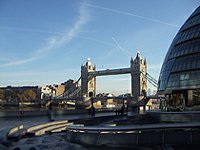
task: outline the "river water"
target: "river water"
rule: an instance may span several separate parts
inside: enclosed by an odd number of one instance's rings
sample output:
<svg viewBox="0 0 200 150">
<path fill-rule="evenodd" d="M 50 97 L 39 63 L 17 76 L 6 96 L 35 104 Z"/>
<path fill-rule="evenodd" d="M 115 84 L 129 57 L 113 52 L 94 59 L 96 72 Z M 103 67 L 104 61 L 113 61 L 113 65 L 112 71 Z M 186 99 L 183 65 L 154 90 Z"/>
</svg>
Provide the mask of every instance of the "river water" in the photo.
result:
<svg viewBox="0 0 200 150">
<path fill-rule="evenodd" d="M 13 127 L 15 127 L 21 124 L 23 124 L 25 128 L 36 125 L 41 124 L 48 122 L 49 122 L 49 116 L 36 116 L 32 117 L 0 117 L 0 130 L 9 129 Z M 88 114 L 76 114 L 74 115 L 58 115 L 53 118 L 56 120 L 69 120 L 76 119 L 87 118 L 92 117 Z M 115 114 L 112 112 L 110 112 L 104 113 L 98 113 L 94 116 L 113 115 Z"/>
</svg>

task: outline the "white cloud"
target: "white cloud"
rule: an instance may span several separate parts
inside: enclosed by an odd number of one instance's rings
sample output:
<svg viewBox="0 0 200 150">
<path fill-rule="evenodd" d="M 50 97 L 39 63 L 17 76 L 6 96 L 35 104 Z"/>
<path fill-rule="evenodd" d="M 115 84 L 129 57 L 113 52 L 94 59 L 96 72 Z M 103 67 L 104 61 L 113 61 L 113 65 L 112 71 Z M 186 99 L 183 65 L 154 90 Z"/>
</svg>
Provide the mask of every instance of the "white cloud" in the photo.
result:
<svg viewBox="0 0 200 150">
<path fill-rule="evenodd" d="M 85 6 L 84 5 L 80 5 L 79 14 L 80 14 L 76 22 L 75 23 L 72 28 L 66 31 L 64 31 L 63 35 L 51 37 L 49 38 L 46 46 L 38 50 L 37 53 L 41 53 L 52 50 L 53 49 L 64 45 L 68 43 L 74 38 L 76 37 L 76 36 L 80 31 L 82 26 L 88 22 L 89 18 L 89 14 Z"/>
<path fill-rule="evenodd" d="M 56 50 L 56 48 L 60 47 L 69 43 L 72 39 L 76 37 L 76 36 L 81 30 L 82 26 L 88 22 L 89 20 L 89 15 L 88 11 L 84 5 L 80 5 L 79 10 L 79 15 L 77 20 L 74 24 L 70 29 L 63 32 L 63 34 L 59 34 L 55 36 L 49 37 L 45 46 L 36 50 L 37 51 L 30 56 L 32 57 L 24 58 L 26 59 L 21 58 L 17 60 L 13 61 L 13 60 L 9 62 L 2 64 L 0 64 L 0 67 L 4 67 L 23 64 L 39 59 L 40 59 L 45 56 L 41 54 L 54 50 Z M 29 31 L 36 31 L 31 29 L 30 29 Z M 37 30 L 37 32 L 39 31 L 41 30 Z"/>
<path fill-rule="evenodd" d="M 33 61 L 37 59 L 39 59 L 39 55 L 38 57 L 31 57 L 26 59 L 20 60 L 12 61 L 2 64 L 0 64 L 0 67 L 5 67 L 10 66 L 23 64 Z"/>
</svg>

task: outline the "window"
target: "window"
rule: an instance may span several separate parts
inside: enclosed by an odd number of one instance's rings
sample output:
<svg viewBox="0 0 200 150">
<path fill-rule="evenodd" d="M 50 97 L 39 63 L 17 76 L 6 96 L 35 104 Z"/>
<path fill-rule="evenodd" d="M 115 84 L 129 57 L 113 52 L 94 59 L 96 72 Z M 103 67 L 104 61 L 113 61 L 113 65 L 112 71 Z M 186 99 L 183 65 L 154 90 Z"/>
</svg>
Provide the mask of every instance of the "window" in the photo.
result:
<svg viewBox="0 0 200 150">
<path fill-rule="evenodd" d="M 179 37 L 176 43 L 177 44 L 178 44 L 187 40 L 198 37 L 200 36 L 199 31 L 200 33 L 200 29 L 199 26 L 196 26 L 192 28 L 181 32 L 179 33 Z"/>
<path fill-rule="evenodd" d="M 180 75 L 180 80 L 188 80 L 189 78 L 189 74 L 184 74 Z"/>
<path fill-rule="evenodd" d="M 193 26 L 193 25 L 200 24 L 200 20 L 198 15 L 194 17 L 187 21 L 183 27 L 182 30 L 184 30 Z"/>
</svg>

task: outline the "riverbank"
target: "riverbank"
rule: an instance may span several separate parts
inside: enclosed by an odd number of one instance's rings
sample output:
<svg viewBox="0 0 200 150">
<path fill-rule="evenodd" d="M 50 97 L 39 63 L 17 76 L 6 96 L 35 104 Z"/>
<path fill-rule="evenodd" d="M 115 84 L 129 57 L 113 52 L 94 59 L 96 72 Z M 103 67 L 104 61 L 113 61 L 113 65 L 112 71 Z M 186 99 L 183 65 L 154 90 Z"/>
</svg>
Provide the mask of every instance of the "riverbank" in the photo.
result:
<svg viewBox="0 0 200 150">
<path fill-rule="evenodd" d="M 45 116 L 49 115 L 49 110 L 43 110 L 29 111 L 25 111 L 15 110 L 17 111 L 11 110 L 0 110 L 0 118 L 5 117 L 28 117 L 41 116 Z M 69 110 L 53 110 L 54 115 L 67 115 L 84 114 L 88 114 L 89 112 L 89 110 L 87 109 L 71 109 Z M 96 109 L 96 112 L 100 113 L 107 112 L 114 112 L 114 110 L 110 109 Z"/>
</svg>

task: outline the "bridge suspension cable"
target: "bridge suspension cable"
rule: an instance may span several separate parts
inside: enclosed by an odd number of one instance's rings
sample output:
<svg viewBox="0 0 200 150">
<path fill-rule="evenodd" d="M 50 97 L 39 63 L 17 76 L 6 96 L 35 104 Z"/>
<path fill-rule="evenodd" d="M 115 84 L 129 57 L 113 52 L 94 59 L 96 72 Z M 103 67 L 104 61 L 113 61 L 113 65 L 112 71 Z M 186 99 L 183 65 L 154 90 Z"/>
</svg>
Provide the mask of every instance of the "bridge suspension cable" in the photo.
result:
<svg viewBox="0 0 200 150">
<path fill-rule="evenodd" d="M 158 81 L 155 79 L 148 73 L 145 74 L 145 73 L 141 71 L 141 73 L 145 75 L 147 79 L 147 81 L 155 87 L 157 88 L 158 84 Z"/>
<path fill-rule="evenodd" d="M 68 90 L 63 93 L 63 97 L 71 97 L 77 94 L 78 94 L 79 91 L 80 93 L 80 88 L 79 90 L 80 87 L 75 86 L 78 85 L 79 80 L 80 82 L 81 77 L 79 77 L 77 81 L 72 84 Z M 78 89 L 77 90 L 77 88 L 78 88 Z"/>
<path fill-rule="evenodd" d="M 157 87 L 158 85 L 158 81 L 151 76 L 150 74 L 146 73 L 147 79 L 154 87 Z"/>
</svg>

